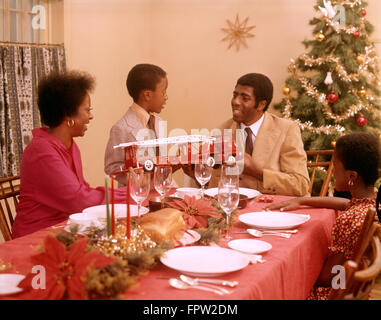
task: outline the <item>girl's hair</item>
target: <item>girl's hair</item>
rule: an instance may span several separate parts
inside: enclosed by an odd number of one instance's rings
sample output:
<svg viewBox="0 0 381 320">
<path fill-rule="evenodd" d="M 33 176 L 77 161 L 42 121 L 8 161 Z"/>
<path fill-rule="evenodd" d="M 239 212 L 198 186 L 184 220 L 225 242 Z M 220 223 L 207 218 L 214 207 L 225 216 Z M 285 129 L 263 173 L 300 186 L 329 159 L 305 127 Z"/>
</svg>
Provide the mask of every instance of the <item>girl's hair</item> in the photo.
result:
<svg viewBox="0 0 381 320">
<path fill-rule="evenodd" d="M 374 184 L 378 177 L 378 170 L 380 157 L 379 142 L 379 138 L 372 134 L 368 133 L 353 133 L 341 137 L 336 141 L 335 154 L 342 163 L 345 169 L 356 171 L 363 179 L 365 185 L 369 186 Z"/>
</svg>

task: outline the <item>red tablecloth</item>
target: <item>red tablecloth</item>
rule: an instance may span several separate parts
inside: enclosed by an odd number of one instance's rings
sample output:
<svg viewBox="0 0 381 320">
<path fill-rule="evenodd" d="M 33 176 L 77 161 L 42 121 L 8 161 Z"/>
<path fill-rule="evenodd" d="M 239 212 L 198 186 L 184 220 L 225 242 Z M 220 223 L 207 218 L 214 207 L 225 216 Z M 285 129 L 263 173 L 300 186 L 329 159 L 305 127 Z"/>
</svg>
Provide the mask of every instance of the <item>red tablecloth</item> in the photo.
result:
<svg viewBox="0 0 381 320">
<path fill-rule="evenodd" d="M 178 272 L 170 269 L 160 263 L 146 275 L 142 276 L 136 288 L 128 290 L 124 295 L 124 299 L 152 300 L 232 299 L 236 300 L 251 299 L 305 299 L 316 281 L 328 253 L 328 247 L 331 237 L 331 230 L 335 217 L 335 210 L 316 208 L 304 208 L 293 212 L 307 214 L 312 217 L 308 222 L 300 226 L 298 233 L 294 234 L 288 239 L 275 236 L 264 236 L 261 240 L 269 242 L 272 246 L 271 250 L 263 254 L 264 263 L 249 264 L 245 269 L 227 274 L 219 278 L 239 281 L 239 285 L 234 289 L 231 295 L 218 296 L 213 293 L 196 290 L 180 290 L 170 287 L 167 279 L 162 277 L 179 276 Z M 0 259 L 4 262 L 10 262 L 15 268 L 11 271 L 26 275 L 32 267 L 29 257 L 36 253 L 36 249 L 42 242 L 47 233 L 58 229 L 48 228 L 24 237 L 18 238 L 0 245 Z M 235 234 L 234 231 L 247 229 L 243 223 L 237 222 L 232 230 L 232 235 L 235 239 L 244 238 L 252 238 L 249 234 Z M 255 202 L 240 212 L 244 213 L 261 210 L 265 203 Z M 0 299 L 29 299 L 25 292 L 13 295 L 0 296 Z M 282 196 L 275 196 L 275 202 L 281 201 L 290 198 Z M 219 246 L 226 246 L 225 242 L 220 242 Z"/>
</svg>

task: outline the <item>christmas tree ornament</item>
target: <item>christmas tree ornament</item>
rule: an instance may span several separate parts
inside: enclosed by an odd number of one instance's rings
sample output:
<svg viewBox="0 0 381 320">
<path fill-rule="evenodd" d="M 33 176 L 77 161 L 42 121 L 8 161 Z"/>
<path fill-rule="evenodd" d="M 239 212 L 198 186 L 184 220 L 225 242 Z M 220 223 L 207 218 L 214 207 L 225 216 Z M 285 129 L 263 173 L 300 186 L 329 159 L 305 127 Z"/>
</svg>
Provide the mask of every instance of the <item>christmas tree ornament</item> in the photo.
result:
<svg viewBox="0 0 381 320">
<path fill-rule="evenodd" d="M 331 143 L 331 145 L 334 149 L 336 145 L 336 141 L 334 139 Z"/>
<path fill-rule="evenodd" d="M 367 119 L 364 115 L 360 115 L 356 120 L 356 124 L 360 127 L 364 127 L 367 123 Z"/>
<path fill-rule="evenodd" d="M 334 92 L 330 92 L 332 93 L 328 94 L 327 98 L 330 103 L 335 103 L 338 99 L 338 95 Z"/>
<path fill-rule="evenodd" d="M 325 77 L 324 83 L 328 86 L 332 84 L 333 83 L 332 74 L 331 72 L 327 72 L 326 79 Z"/>
<path fill-rule="evenodd" d="M 283 87 L 282 90 L 282 91 L 284 95 L 288 95 L 290 93 L 291 89 L 290 88 L 286 86 L 287 87 Z"/>
<path fill-rule="evenodd" d="M 363 7 L 360 12 L 361 12 L 361 14 L 363 17 L 366 16 L 367 12 Z"/>
<path fill-rule="evenodd" d="M 320 32 L 318 32 L 315 36 L 316 40 L 320 42 L 322 42 L 325 38 L 325 36 L 321 30 Z"/>
<path fill-rule="evenodd" d="M 367 93 L 367 92 L 363 86 L 358 92 L 358 95 L 361 97 L 365 97 Z"/>
<path fill-rule="evenodd" d="M 324 16 L 328 17 L 329 19 L 333 19 L 335 17 L 336 13 L 335 9 L 332 6 L 331 1 L 327 1 L 323 0 L 324 8 L 323 8 L 319 6 L 320 11 L 322 12 Z"/>
<path fill-rule="evenodd" d="M 364 62 L 364 57 L 361 55 L 357 55 L 356 60 L 358 64 L 363 64 Z"/>
<path fill-rule="evenodd" d="M 357 39 L 358 38 L 359 38 L 361 34 L 359 33 L 361 32 L 357 31 L 353 33 L 353 37 Z"/>
</svg>

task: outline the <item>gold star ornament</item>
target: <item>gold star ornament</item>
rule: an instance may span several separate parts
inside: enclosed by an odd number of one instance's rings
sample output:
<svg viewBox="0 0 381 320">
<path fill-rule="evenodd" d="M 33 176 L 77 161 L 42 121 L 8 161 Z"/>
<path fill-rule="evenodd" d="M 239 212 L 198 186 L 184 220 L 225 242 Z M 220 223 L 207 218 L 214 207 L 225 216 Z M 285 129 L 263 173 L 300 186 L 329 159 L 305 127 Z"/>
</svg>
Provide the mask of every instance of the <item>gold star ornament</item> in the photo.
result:
<svg viewBox="0 0 381 320">
<path fill-rule="evenodd" d="M 247 38 L 251 38 L 255 36 L 255 35 L 249 32 L 256 27 L 254 26 L 247 26 L 248 21 L 248 17 L 241 22 L 237 13 L 236 18 L 234 23 L 227 19 L 228 28 L 222 28 L 220 29 L 228 35 L 220 41 L 229 41 L 228 49 L 235 45 L 237 51 L 239 51 L 242 44 L 245 48 L 248 48 L 246 41 Z"/>
</svg>

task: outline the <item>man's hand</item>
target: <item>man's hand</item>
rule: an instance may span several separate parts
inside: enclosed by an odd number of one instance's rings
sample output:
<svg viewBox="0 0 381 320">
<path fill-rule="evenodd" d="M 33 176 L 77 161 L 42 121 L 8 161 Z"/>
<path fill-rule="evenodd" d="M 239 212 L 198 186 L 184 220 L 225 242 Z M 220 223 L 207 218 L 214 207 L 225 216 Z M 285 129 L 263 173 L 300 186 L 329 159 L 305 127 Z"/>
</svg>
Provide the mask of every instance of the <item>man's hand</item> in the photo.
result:
<svg viewBox="0 0 381 320">
<path fill-rule="evenodd" d="M 182 168 L 182 165 L 181 164 L 178 164 L 170 166 L 172 167 L 172 173 L 174 173 L 181 168 Z"/>
<path fill-rule="evenodd" d="M 195 178 L 195 175 L 194 170 L 191 164 L 185 164 L 181 165 L 181 166 L 185 174 L 192 178 Z"/>
<path fill-rule="evenodd" d="M 248 153 L 244 153 L 244 169 L 243 173 L 248 175 L 252 176 L 261 181 L 263 181 L 263 169 L 257 165 L 257 164 L 254 160 Z"/>
</svg>

